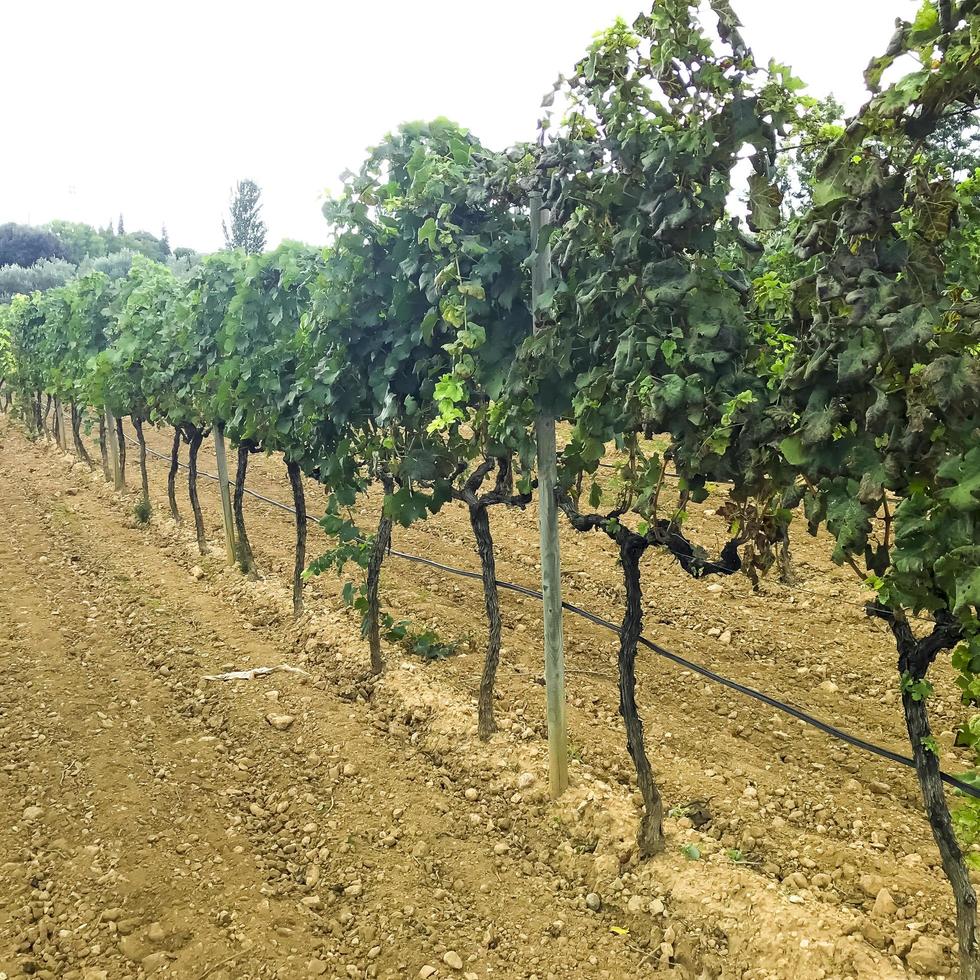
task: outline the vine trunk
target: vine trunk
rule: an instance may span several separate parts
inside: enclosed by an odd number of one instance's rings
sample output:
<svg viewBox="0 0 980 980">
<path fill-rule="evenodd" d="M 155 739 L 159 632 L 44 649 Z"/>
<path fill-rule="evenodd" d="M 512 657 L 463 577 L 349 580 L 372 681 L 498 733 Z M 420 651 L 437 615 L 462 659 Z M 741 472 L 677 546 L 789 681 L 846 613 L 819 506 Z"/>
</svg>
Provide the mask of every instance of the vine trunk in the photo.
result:
<svg viewBox="0 0 980 980">
<path fill-rule="evenodd" d="M 287 460 L 287 471 L 293 495 L 296 529 L 296 545 L 293 578 L 293 610 L 295 619 L 299 619 L 303 612 L 303 572 L 305 568 L 305 559 L 307 532 L 307 516 L 302 476 L 299 465 L 291 460 Z"/>
<path fill-rule="evenodd" d="M 179 428 L 175 428 L 171 451 L 167 486 L 168 498 L 172 519 L 179 524 L 181 520 L 176 499 L 176 478 L 179 466 L 179 454 L 182 436 Z"/>
<path fill-rule="evenodd" d="M 495 557 L 488 510 L 485 505 L 478 503 L 468 505 L 470 521 L 480 559 L 488 630 L 488 639 L 478 698 L 478 731 L 480 739 L 487 740 L 497 729 L 494 717 L 493 704 L 496 675 L 499 663 L 502 629 L 499 595 L 496 579 Z"/>
<path fill-rule="evenodd" d="M 204 522 L 197 491 L 197 465 L 198 455 L 204 436 L 203 432 L 195 427 L 191 427 L 191 433 L 189 441 L 189 460 L 188 493 L 194 517 L 196 537 L 200 554 L 204 555 L 206 551 L 206 543 Z"/>
<path fill-rule="evenodd" d="M 236 534 L 236 549 L 239 566 L 243 573 L 254 578 L 256 574 L 256 566 L 245 523 L 243 505 L 249 458 L 254 448 L 247 440 L 240 443 L 237 450 L 237 464 L 233 500 L 233 509 Z"/>
</svg>

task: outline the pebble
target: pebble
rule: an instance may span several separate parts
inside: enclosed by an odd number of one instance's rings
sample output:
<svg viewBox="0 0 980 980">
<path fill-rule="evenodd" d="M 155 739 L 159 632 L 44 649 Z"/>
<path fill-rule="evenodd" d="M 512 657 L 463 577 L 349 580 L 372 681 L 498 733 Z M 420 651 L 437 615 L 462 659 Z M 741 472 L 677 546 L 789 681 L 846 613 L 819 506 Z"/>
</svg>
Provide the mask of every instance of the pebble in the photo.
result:
<svg viewBox="0 0 980 980">
<path fill-rule="evenodd" d="M 167 934 L 159 922 L 152 922 L 148 928 L 147 937 L 151 942 L 158 943 L 163 942 Z"/>
<path fill-rule="evenodd" d="M 40 818 L 44 812 L 43 806 L 33 805 L 25 808 L 23 812 L 23 819 L 30 822 Z"/>
<path fill-rule="evenodd" d="M 536 777 L 534 773 L 528 772 L 523 772 L 518 776 L 517 783 L 517 787 L 520 789 L 526 789 L 533 785 L 536 781 Z"/>
<path fill-rule="evenodd" d="M 718 641 L 724 645 L 730 645 L 732 641 L 732 634 L 730 630 L 727 629 L 722 632 L 718 638 Z"/>
<path fill-rule="evenodd" d="M 478 791 L 474 787 L 470 787 L 465 790 L 464 795 L 465 799 L 471 802 L 477 801 L 479 797 Z"/>
<path fill-rule="evenodd" d="M 600 910 L 602 903 L 601 898 L 596 892 L 591 892 L 586 895 L 585 901 L 587 906 L 591 911 L 596 912 Z"/>
<path fill-rule="evenodd" d="M 266 722 L 273 728 L 278 731 L 286 731 L 291 727 L 295 720 L 295 716 L 287 714 L 278 714 L 270 713 L 265 716 Z"/>
<path fill-rule="evenodd" d="M 444 954 L 443 959 L 444 963 L 452 969 L 457 970 L 462 970 L 463 966 L 463 962 L 458 953 L 454 950 L 449 950 Z"/>
<path fill-rule="evenodd" d="M 190 572 L 190 576 L 195 580 L 201 580 L 204 576 L 205 573 L 201 567 L 196 565 L 191 568 Z"/>
<path fill-rule="evenodd" d="M 832 680 L 823 680 L 818 686 L 818 690 L 831 694 L 838 692 L 838 687 Z"/>
<path fill-rule="evenodd" d="M 423 980 L 427 980 L 437 973 L 436 967 L 426 964 L 421 967 L 417 976 Z"/>
</svg>

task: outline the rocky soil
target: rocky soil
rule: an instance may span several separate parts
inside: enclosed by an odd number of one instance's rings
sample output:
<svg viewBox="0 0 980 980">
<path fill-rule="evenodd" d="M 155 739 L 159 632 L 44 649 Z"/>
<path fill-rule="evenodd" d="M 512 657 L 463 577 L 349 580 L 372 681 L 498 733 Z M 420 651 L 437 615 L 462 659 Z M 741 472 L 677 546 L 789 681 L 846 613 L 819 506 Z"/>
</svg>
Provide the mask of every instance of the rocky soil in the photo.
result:
<svg viewBox="0 0 980 980">
<path fill-rule="evenodd" d="M 579 620 L 567 623 L 573 786 L 559 802 L 548 799 L 538 609 L 531 599 L 504 595 L 505 647 L 496 711 L 501 730 L 487 745 L 476 738 L 475 700 L 483 635 L 480 585 L 390 558 L 384 590 L 393 612 L 460 644 L 457 656 L 430 663 L 392 645 L 384 677 L 366 681 L 367 652 L 334 580 L 316 580 L 307 588 L 308 615 L 292 624 L 289 588 L 291 517 L 250 499 L 246 513 L 263 578 L 250 582 L 224 562 L 216 488 L 201 485 L 212 550 L 199 556 L 191 531 L 166 517 L 164 464 L 150 464 L 156 513 L 145 527 L 133 520 L 133 494 L 116 494 L 85 466 L 0 421 L 0 879 L 0 977 L 117 978 L 156 974 L 190 978 L 626 977 L 839 978 L 954 976 L 952 905 L 909 772 L 864 755 L 652 657 L 642 662 L 640 696 L 650 751 L 670 809 L 668 853 L 639 864 L 632 843 L 638 806 L 616 708 L 615 637 Z M 904 744 L 889 638 L 860 614 L 861 590 L 825 561 L 824 541 L 794 540 L 798 589 L 767 583 L 757 595 L 743 578 L 695 583 L 655 554 L 646 564 L 648 634 L 673 650 L 902 752 Z M 615 560 L 602 540 L 568 532 L 562 546 L 568 599 L 616 619 L 620 601 Z M 451 509 L 423 527 L 396 532 L 395 547 L 456 565 L 477 567 L 464 513 Z M 536 584 L 533 513 L 493 515 L 503 579 Z M 934 711 L 948 769 L 960 764 L 950 739 L 960 711 L 949 677 L 940 673 Z M 252 485 L 277 500 L 289 499 L 280 462 L 254 459 Z M 224 671 L 291 666 L 245 680 L 209 680 Z M 165 451 L 168 432 L 150 433 L 150 444 Z M 717 540 L 710 500 L 701 516 Z"/>
</svg>

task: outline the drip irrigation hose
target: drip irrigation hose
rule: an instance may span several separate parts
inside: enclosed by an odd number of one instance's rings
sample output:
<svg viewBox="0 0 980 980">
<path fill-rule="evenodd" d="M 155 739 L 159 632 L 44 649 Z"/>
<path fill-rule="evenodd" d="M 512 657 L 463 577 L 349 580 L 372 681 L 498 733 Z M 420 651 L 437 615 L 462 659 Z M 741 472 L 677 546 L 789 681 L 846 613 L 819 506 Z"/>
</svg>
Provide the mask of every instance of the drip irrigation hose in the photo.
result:
<svg viewBox="0 0 980 980">
<path fill-rule="evenodd" d="M 848 745 L 891 762 L 915 770 L 915 764 L 912 759 L 844 731 L 778 699 L 726 677 L 708 668 L 693 662 L 640 635 L 638 642 L 663 658 L 694 673 L 784 713 Z M 483 581 L 480 573 L 448 565 L 423 557 L 391 549 L 390 554 L 407 561 L 424 565 L 459 577 Z M 616 624 L 572 603 L 562 602 L 562 608 L 618 635 L 621 630 Z M 942 770 L 940 775 L 943 782 L 959 791 L 980 800 L 980 789 Z M 497 587 L 541 601 L 543 596 L 540 591 L 513 583 L 497 580 Z M 245 493 L 265 503 L 295 515 L 295 511 L 292 507 L 245 488 Z M 147 447 L 147 453 L 169 462 L 169 457 Z M 218 482 L 216 476 L 200 471 L 198 475 Z M 307 515 L 309 522 L 320 523 L 315 517 Z M 183 468 L 187 468 L 186 464 L 178 463 Z"/>
</svg>

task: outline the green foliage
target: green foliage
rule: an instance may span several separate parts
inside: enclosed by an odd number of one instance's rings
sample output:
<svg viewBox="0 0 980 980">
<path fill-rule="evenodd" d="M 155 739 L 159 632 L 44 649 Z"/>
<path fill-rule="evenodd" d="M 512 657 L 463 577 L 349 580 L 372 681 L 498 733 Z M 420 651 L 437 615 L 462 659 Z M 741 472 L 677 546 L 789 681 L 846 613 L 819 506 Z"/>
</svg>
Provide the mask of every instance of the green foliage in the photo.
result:
<svg viewBox="0 0 980 980">
<path fill-rule="evenodd" d="M 796 257 L 812 265 L 812 277 L 797 282 L 793 304 L 797 344 L 780 384 L 780 412 L 793 431 L 781 444 L 784 456 L 807 480 L 806 510 L 812 530 L 824 522 L 836 539 L 835 561 L 860 562 L 877 576 L 879 597 L 888 607 L 947 611 L 959 616 L 967 632 L 975 631 L 980 584 L 976 543 L 978 536 L 980 453 L 976 449 L 980 407 L 979 308 L 972 290 L 977 282 L 976 238 L 959 230 L 961 217 L 975 221 L 975 211 L 947 167 L 919 149 L 919 142 L 980 88 L 976 71 L 960 71 L 965 61 L 976 60 L 976 33 L 980 15 L 974 11 L 939 47 L 936 10 L 926 2 L 915 24 L 901 28 L 902 45 L 931 60 L 928 78 L 914 71 L 880 91 L 827 152 L 815 172 L 813 207 L 796 234 Z"/>
<path fill-rule="evenodd" d="M 424 630 L 417 633 L 409 633 L 403 641 L 409 652 L 420 657 L 425 660 L 432 661 L 442 660 L 454 655 L 457 651 L 457 645 L 453 643 L 447 643 L 442 641 L 437 634 L 430 630 Z"/>
<path fill-rule="evenodd" d="M 902 674 L 900 681 L 900 688 L 903 693 L 907 693 L 915 701 L 921 701 L 931 696 L 934 692 L 933 685 L 928 681 L 924 679 L 915 679 L 907 672 Z"/>
<path fill-rule="evenodd" d="M 36 291 L 44 291 L 64 284 L 76 274 L 76 268 L 72 263 L 61 259 L 41 259 L 31 266 L 9 265 L 0 266 L 0 302 L 5 302 L 17 294 L 29 295 Z"/>
</svg>

